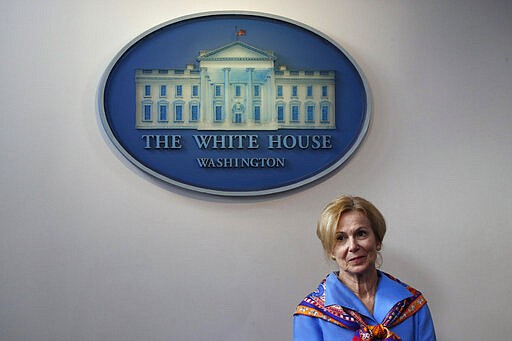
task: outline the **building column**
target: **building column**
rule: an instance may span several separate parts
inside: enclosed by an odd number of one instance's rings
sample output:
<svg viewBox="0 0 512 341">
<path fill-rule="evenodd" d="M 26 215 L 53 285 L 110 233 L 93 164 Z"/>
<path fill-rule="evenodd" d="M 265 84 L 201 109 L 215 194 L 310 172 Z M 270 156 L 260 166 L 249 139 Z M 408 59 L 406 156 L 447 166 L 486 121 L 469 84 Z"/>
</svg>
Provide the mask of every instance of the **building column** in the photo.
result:
<svg viewBox="0 0 512 341">
<path fill-rule="evenodd" d="M 210 92 L 209 85 L 207 69 L 208 68 L 202 67 L 200 69 L 200 113 L 199 126 L 209 125 L 213 121 L 211 117 L 211 101 L 209 97 Z"/>
<path fill-rule="evenodd" d="M 277 118 L 275 112 L 275 104 L 274 106 L 275 98 L 275 94 L 274 89 L 275 87 L 274 80 L 270 71 L 266 78 L 266 90 L 267 90 L 265 95 L 264 102 L 266 122 L 270 124 L 277 124 Z"/>
<path fill-rule="evenodd" d="M 253 76 L 254 68 L 247 68 L 246 71 L 248 72 L 248 76 L 247 97 L 247 104 L 246 108 L 247 122 L 253 122 L 253 109 L 254 111 L 253 104 Z"/>
<path fill-rule="evenodd" d="M 232 118 L 230 114 L 229 116 L 230 111 L 229 106 L 229 78 L 230 68 L 225 68 L 223 69 L 224 73 L 224 102 L 225 118 L 224 122 L 225 124 L 228 120 L 232 120 Z"/>
</svg>

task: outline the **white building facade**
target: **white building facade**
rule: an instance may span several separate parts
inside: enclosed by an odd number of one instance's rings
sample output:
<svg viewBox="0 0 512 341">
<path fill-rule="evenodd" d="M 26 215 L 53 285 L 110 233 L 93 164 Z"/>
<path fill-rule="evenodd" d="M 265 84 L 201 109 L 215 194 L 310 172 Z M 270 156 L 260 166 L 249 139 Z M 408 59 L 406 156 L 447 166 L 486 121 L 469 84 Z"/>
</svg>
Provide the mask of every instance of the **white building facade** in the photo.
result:
<svg viewBox="0 0 512 341">
<path fill-rule="evenodd" d="M 266 130 L 289 129 L 335 129 L 335 71 L 325 71 L 289 70 L 284 66 L 276 67 L 276 57 L 272 51 L 265 51 L 239 41 L 235 41 L 218 49 L 200 52 L 198 57 L 199 67 L 189 65 L 184 69 L 144 69 L 136 70 L 136 128 L 141 129 L 186 129 L 209 130 Z"/>
</svg>

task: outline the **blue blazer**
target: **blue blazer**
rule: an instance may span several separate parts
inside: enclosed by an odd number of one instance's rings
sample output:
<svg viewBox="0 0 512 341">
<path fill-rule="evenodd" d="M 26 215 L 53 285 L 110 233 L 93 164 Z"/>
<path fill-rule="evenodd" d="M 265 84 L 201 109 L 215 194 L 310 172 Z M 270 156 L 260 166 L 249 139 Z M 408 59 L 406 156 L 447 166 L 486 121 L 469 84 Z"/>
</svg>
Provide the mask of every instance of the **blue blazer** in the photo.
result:
<svg viewBox="0 0 512 341">
<path fill-rule="evenodd" d="M 406 287 L 399 283 L 378 272 L 379 280 L 375 298 L 374 311 L 372 315 L 357 296 L 340 281 L 335 273 L 331 273 L 326 279 L 325 306 L 336 305 L 359 312 L 369 325 L 376 325 L 382 322 L 389 310 L 398 302 L 412 295 Z M 294 341 L 318 341 L 322 340 L 331 341 L 351 341 L 355 331 L 338 326 L 322 319 L 303 315 L 294 315 Z M 428 306 L 425 304 L 418 312 L 401 323 L 389 329 L 396 334 L 404 341 L 436 341 L 434 326 Z"/>
</svg>

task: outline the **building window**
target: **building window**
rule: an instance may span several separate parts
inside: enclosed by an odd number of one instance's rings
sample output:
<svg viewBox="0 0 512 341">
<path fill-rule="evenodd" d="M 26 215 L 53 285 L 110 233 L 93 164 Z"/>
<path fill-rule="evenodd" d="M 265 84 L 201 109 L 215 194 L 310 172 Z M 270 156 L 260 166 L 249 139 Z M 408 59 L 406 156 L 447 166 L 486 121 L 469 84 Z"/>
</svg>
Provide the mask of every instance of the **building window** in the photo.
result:
<svg viewBox="0 0 512 341">
<path fill-rule="evenodd" d="M 278 85 L 277 88 L 277 97 L 283 97 L 283 87 L 282 85 Z"/>
<path fill-rule="evenodd" d="M 257 106 L 254 106 L 254 121 L 256 122 L 260 122 L 261 118 L 261 107 L 259 105 L 255 105 Z"/>
<path fill-rule="evenodd" d="M 242 123 L 242 116 L 241 112 L 235 112 L 233 116 L 233 123 Z"/>
<path fill-rule="evenodd" d="M 146 97 L 150 97 L 151 95 L 151 85 L 145 85 L 144 92 L 144 96 Z"/>
<path fill-rule="evenodd" d="M 192 97 L 198 97 L 199 93 L 199 86 L 197 85 L 193 85 L 192 88 Z"/>
<path fill-rule="evenodd" d="M 143 107 L 143 121 L 151 121 L 151 104 L 144 104 Z"/>
<path fill-rule="evenodd" d="M 308 85 L 307 88 L 307 97 L 313 97 L 313 87 L 312 85 Z"/>
<path fill-rule="evenodd" d="M 329 105 L 327 104 L 323 104 L 321 108 L 321 121 L 324 122 L 329 122 Z"/>
<path fill-rule="evenodd" d="M 215 105 L 215 121 L 219 122 L 222 121 L 222 106 L 220 105 Z"/>
<path fill-rule="evenodd" d="M 182 97 L 183 95 L 183 90 L 182 85 L 176 85 L 176 97 Z"/>
<path fill-rule="evenodd" d="M 292 97 L 297 97 L 298 90 L 296 89 L 299 88 L 295 85 L 293 86 L 292 87 Z"/>
<path fill-rule="evenodd" d="M 260 86 L 258 85 L 254 85 L 254 96 L 256 97 L 260 97 Z"/>
<path fill-rule="evenodd" d="M 221 89 L 222 89 L 221 85 L 215 85 L 215 90 L 214 88 L 215 94 L 216 97 L 220 97 L 221 95 Z"/>
<path fill-rule="evenodd" d="M 294 104 L 294 105 L 291 106 L 291 121 L 294 122 L 298 122 L 299 120 L 299 105 Z"/>
<path fill-rule="evenodd" d="M 183 120 L 183 105 L 181 104 L 176 104 L 175 106 L 175 110 L 174 121 L 177 122 L 182 122 Z"/>
<path fill-rule="evenodd" d="M 241 87 L 240 85 L 236 85 L 235 88 L 235 95 L 236 97 L 240 97 L 241 95 Z"/>
<path fill-rule="evenodd" d="M 328 87 L 326 86 L 322 86 L 322 97 L 327 97 L 328 95 Z"/>
<path fill-rule="evenodd" d="M 190 121 L 195 122 L 197 122 L 199 118 L 199 106 L 197 105 L 192 105 L 191 108 L 191 114 Z"/>
<path fill-rule="evenodd" d="M 166 97 L 167 95 L 167 89 L 166 85 L 161 85 L 160 90 L 160 96 L 162 97 Z"/>
<path fill-rule="evenodd" d="M 161 104 L 159 107 L 159 121 L 168 121 L 168 106 L 165 104 Z"/>
<path fill-rule="evenodd" d="M 284 106 L 282 105 L 278 105 L 277 108 L 277 114 L 278 122 L 284 122 Z"/>
<path fill-rule="evenodd" d="M 314 105 L 308 105 L 306 108 L 306 122 L 311 123 L 313 123 L 315 119 L 314 116 Z"/>
</svg>

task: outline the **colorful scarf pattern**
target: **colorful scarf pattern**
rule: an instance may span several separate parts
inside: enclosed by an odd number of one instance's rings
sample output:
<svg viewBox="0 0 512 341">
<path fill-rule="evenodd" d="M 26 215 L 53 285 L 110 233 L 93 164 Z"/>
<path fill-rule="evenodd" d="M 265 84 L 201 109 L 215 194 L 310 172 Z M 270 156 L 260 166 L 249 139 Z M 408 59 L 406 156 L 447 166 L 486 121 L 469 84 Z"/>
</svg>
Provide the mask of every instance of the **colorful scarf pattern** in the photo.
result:
<svg viewBox="0 0 512 341">
<path fill-rule="evenodd" d="M 294 315 L 304 315 L 319 318 L 342 327 L 355 331 L 352 341 L 370 341 L 374 340 L 395 341 L 401 341 L 400 337 L 391 331 L 390 328 L 399 324 L 417 312 L 422 306 L 426 304 L 426 300 L 418 290 L 406 285 L 390 275 L 382 272 L 382 274 L 403 285 L 411 292 L 412 296 L 400 301 L 394 305 L 380 324 L 373 326 L 367 324 L 362 316 L 355 311 L 337 305 L 325 306 L 325 301 L 326 279 L 321 282 L 316 291 L 308 295 L 304 299 L 297 307 Z"/>
</svg>

